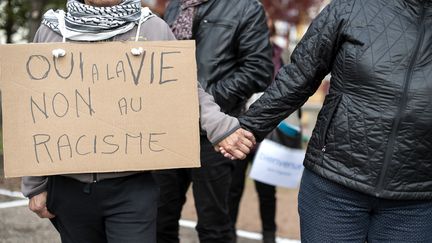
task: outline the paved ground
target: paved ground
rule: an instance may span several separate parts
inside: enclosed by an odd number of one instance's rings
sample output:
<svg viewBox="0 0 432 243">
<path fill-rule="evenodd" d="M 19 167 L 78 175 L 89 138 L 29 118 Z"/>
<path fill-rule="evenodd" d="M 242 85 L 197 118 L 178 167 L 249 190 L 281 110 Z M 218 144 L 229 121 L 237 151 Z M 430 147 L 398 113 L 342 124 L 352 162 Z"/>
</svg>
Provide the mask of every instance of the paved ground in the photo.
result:
<svg viewBox="0 0 432 243">
<path fill-rule="evenodd" d="M 28 210 L 22 198 L 2 195 L 9 191 L 19 191 L 19 179 L 4 179 L 2 175 L 3 169 L 3 165 L 0 160 L 0 243 L 51 243 L 60 242 L 58 235 L 50 224 L 48 220 L 42 220 Z M 246 237 L 239 237 L 238 243 L 257 243 L 261 241 L 255 239 L 260 236 L 252 232 L 260 232 L 260 225 L 258 212 L 257 198 L 252 181 L 248 181 L 246 187 L 245 195 L 242 201 L 238 226 L 244 232 L 239 232 Z M 298 218 L 296 210 L 297 191 L 289 190 L 279 190 L 277 195 L 278 199 L 278 210 L 277 221 L 279 226 L 278 233 L 280 237 L 292 239 L 298 239 L 299 232 L 298 225 Z M 188 199 L 183 212 L 183 219 L 182 224 L 187 226 L 181 228 L 181 243 L 198 243 L 197 237 L 193 227 L 190 226 L 196 219 L 191 193 L 189 191 Z M 21 206 L 7 207 L 10 202 L 21 204 Z M 279 242 L 295 242 L 297 241 L 280 240 Z"/>
</svg>

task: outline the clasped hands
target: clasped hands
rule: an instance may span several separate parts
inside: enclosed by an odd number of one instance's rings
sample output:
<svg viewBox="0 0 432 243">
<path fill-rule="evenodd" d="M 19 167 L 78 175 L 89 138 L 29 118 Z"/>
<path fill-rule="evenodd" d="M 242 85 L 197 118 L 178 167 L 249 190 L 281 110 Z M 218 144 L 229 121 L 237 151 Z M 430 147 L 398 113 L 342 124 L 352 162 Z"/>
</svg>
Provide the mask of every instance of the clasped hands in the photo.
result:
<svg viewBox="0 0 432 243">
<path fill-rule="evenodd" d="M 224 155 L 224 157 L 228 158 L 232 160 L 239 159 L 245 159 L 247 155 L 256 144 L 256 141 L 254 136 L 252 133 L 241 128 L 240 128 L 220 142 L 215 146 L 215 150 L 220 153 Z"/>
</svg>

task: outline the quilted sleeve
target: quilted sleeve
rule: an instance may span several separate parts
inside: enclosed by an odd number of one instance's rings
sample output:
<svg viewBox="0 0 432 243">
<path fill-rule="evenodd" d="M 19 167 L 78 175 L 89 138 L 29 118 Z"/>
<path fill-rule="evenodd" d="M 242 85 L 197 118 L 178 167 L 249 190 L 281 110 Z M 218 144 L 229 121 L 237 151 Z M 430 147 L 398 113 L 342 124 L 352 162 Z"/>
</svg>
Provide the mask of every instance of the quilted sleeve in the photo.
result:
<svg viewBox="0 0 432 243">
<path fill-rule="evenodd" d="M 274 81 L 265 92 L 263 96 L 251 106 L 247 113 L 239 118 L 241 126 L 253 132 L 258 139 L 262 139 L 279 124 L 279 122 L 303 105 L 311 95 L 313 95 L 320 85 L 323 78 L 331 71 L 334 60 L 342 41 L 342 31 L 345 25 L 354 1 L 344 0 L 333 0 L 312 22 L 306 33 L 293 52 L 291 58 L 291 63 L 281 68 L 278 73 Z"/>
</svg>

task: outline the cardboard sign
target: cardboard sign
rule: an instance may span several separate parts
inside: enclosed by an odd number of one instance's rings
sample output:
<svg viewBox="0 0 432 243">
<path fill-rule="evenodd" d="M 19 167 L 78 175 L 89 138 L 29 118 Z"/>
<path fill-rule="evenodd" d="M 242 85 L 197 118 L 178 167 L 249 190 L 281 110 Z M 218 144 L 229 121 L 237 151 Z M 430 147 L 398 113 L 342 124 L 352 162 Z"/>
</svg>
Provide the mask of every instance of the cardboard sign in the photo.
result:
<svg viewBox="0 0 432 243">
<path fill-rule="evenodd" d="M 9 45 L 0 45 L 0 86 L 2 91 L 4 160 L 6 177 L 93 172 L 135 171 L 172 168 L 199 167 L 199 114 L 195 54 L 195 46 L 193 41 L 168 41 L 166 42 L 138 42 L 64 43 Z M 59 47 L 67 52 L 64 57 L 55 58 L 51 52 Z M 130 49 L 142 47 L 144 51 L 140 56 L 133 56 Z"/>
<path fill-rule="evenodd" d="M 250 173 L 250 177 L 255 180 L 271 185 L 292 188 L 297 188 L 299 184 L 304 169 L 303 162 L 305 155 L 305 151 L 300 149 L 293 149 L 267 139 L 265 139 L 260 145 L 255 157 L 252 168 Z"/>
</svg>

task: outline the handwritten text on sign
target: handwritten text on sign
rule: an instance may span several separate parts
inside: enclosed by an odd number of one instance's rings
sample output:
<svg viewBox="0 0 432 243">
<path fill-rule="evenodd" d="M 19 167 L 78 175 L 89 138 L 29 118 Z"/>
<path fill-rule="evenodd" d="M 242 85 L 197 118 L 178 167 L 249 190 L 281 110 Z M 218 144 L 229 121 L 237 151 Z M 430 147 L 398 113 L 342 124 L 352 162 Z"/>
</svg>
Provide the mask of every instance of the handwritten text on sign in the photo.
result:
<svg viewBox="0 0 432 243">
<path fill-rule="evenodd" d="M 1 61 L 0 77 L 3 98 L 5 170 L 6 176 L 40 175 L 91 172 L 124 171 L 199 166 L 198 106 L 196 72 L 193 42 L 145 42 L 143 55 L 133 56 L 130 52 L 131 48 L 136 47 L 136 43 L 62 44 L 45 44 L 9 45 L 0 47 Z M 52 56 L 51 51 L 56 48 L 61 48 L 67 51 L 66 57 L 56 58 Z"/>
</svg>

